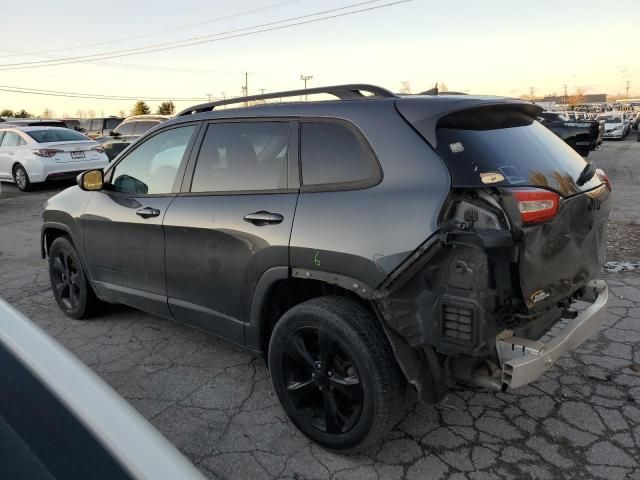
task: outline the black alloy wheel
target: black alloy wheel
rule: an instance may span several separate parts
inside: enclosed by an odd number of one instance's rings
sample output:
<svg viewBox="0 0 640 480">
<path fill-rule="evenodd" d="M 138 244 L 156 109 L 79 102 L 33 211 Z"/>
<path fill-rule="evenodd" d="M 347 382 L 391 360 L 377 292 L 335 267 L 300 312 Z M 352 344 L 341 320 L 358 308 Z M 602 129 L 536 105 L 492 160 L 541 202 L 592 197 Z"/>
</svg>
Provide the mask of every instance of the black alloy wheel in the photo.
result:
<svg viewBox="0 0 640 480">
<path fill-rule="evenodd" d="M 268 362 L 274 388 L 286 413 L 303 434 L 329 450 L 352 451 L 364 449 L 378 442 L 395 424 L 403 412 L 406 382 L 399 368 L 388 340 L 377 319 L 364 305 L 348 297 L 327 296 L 316 298 L 294 306 L 284 314 L 276 324 L 269 343 Z"/>
<path fill-rule="evenodd" d="M 364 392 L 357 369 L 352 358 L 347 354 L 337 338 L 329 331 L 325 331 L 312 327 L 303 327 L 295 332 L 285 346 L 285 357 L 282 365 L 283 373 L 287 380 L 286 388 L 295 406 L 308 426 L 330 434 L 346 433 L 350 431 L 358 420 L 362 412 Z"/>
<path fill-rule="evenodd" d="M 63 304 L 66 309 L 71 310 L 76 309 L 80 300 L 81 290 L 79 265 L 76 264 L 69 252 L 63 249 L 58 249 L 52 259 L 54 269 L 52 286 L 59 302 Z"/>
<path fill-rule="evenodd" d="M 68 316 L 78 319 L 89 317 L 100 303 L 88 282 L 78 255 L 71 241 L 65 236 L 60 236 L 53 241 L 49 249 L 49 272 L 51 285 L 56 301 L 63 312 Z"/>
</svg>

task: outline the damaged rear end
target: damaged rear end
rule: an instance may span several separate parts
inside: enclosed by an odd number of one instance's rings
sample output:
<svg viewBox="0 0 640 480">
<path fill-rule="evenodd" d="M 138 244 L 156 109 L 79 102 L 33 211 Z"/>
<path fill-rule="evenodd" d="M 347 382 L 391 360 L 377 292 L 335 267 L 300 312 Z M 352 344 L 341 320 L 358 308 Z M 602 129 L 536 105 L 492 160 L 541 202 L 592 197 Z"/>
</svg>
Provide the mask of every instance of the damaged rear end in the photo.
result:
<svg viewBox="0 0 640 480">
<path fill-rule="evenodd" d="M 520 101 L 485 102 L 471 99 L 467 102 L 445 99 L 429 110 L 419 99 L 399 99 L 398 110 L 436 151 L 450 169 L 452 189 L 440 217 L 440 231 L 421 246 L 378 288 L 377 307 L 387 326 L 430 362 L 430 385 L 438 384 L 438 377 L 497 390 L 529 384 L 545 372 L 561 354 L 576 347 L 596 332 L 602 321 L 607 298 L 606 284 L 596 278 L 605 260 L 607 218 L 611 207 L 610 185 L 605 175 L 535 120 L 538 113 L 536 106 Z M 424 400 L 439 400 L 444 393 L 440 391 L 421 395 Z M 424 376 L 414 382 L 420 388 L 425 382 Z"/>
</svg>

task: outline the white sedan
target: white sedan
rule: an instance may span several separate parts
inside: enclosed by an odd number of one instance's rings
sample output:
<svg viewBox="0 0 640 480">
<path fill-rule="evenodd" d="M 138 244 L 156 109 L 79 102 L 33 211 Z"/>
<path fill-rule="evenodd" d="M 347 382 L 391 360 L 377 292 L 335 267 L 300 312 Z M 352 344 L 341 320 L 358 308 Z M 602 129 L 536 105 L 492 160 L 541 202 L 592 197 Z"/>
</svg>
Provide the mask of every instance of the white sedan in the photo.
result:
<svg viewBox="0 0 640 480">
<path fill-rule="evenodd" d="M 596 120 L 605 121 L 605 130 L 603 138 L 613 138 L 622 139 L 627 135 L 629 126 L 628 122 L 625 122 L 624 114 L 621 112 L 613 112 L 611 113 L 603 114 L 598 116 Z"/>
<path fill-rule="evenodd" d="M 14 182 L 20 190 L 26 191 L 35 183 L 72 178 L 86 170 L 103 168 L 107 166 L 109 162 L 108 158 L 99 144 L 80 133 L 69 129 L 57 127 L 18 127 L 0 128 L 0 181 Z"/>
</svg>

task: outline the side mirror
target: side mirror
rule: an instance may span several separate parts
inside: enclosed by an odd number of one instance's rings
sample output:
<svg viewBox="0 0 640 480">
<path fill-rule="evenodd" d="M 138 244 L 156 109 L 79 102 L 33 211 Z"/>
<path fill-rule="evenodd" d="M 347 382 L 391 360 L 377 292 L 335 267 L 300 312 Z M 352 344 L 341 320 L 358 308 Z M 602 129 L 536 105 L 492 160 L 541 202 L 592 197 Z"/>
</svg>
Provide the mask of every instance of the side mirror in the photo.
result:
<svg viewBox="0 0 640 480">
<path fill-rule="evenodd" d="M 82 190 L 89 191 L 95 191 L 103 189 L 104 183 L 104 176 L 102 170 L 90 170 L 82 173 L 77 177 L 77 182 L 79 186 Z"/>
</svg>

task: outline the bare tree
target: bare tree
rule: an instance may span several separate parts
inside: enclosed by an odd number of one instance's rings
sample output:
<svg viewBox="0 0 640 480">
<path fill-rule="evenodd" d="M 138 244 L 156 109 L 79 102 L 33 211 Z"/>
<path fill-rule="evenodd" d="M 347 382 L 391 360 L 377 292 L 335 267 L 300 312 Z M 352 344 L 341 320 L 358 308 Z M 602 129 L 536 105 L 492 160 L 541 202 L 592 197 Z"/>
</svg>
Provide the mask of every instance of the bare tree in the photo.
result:
<svg viewBox="0 0 640 480">
<path fill-rule="evenodd" d="M 571 107 L 571 108 L 575 108 L 575 106 L 585 102 L 585 91 L 584 89 L 580 87 L 576 87 L 574 95 L 572 95 L 568 98 L 568 102 Z"/>
<path fill-rule="evenodd" d="M 126 112 L 124 111 L 126 110 L 120 109 L 118 113 L 119 118 L 120 117 L 124 117 L 123 118 L 127 116 Z"/>
<path fill-rule="evenodd" d="M 443 82 L 438 85 L 438 92 L 448 92 L 449 90 L 447 86 L 444 82 Z"/>
<path fill-rule="evenodd" d="M 86 112 L 83 110 L 77 110 L 76 113 L 76 117 L 80 119 L 82 119 L 86 118 Z"/>
<path fill-rule="evenodd" d="M 88 117 L 90 118 L 94 118 L 96 117 L 96 113 L 95 110 L 92 109 L 88 111 Z"/>
<path fill-rule="evenodd" d="M 404 80 L 406 81 L 401 81 L 400 93 L 403 94 L 410 94 L 411 92 L 411 88 L 410 81 Z"/>
<path fill-rule="evenodd" d="M 47 108 L 46 107 L 41 116 L 41 118 L 46 119 L 50 119 L 54 117 L 53 111 Z"/>
</svg>

